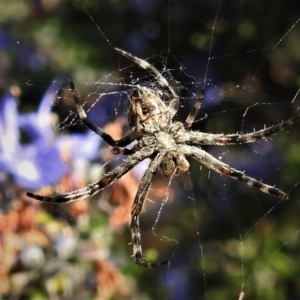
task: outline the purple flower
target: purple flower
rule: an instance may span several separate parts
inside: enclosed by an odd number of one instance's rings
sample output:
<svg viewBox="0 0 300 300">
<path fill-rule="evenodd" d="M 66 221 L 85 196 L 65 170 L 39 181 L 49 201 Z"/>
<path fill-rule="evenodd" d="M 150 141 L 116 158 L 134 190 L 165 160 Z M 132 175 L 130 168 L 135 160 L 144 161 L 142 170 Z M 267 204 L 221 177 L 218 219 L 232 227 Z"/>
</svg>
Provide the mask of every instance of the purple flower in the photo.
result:
<svg viewBox="0 0 300 300">
<path fill-rule="evenodd" d="M 18 115 L 16 100 L 10 95 L 4 96 L 0 101 L 0 133 L 1 137 L 0 150 L 0 172 L 10 174 L 18 185 L 26 189 L 30 189 L 35 190 L 47 185 L 56 183 L 65 173 L 67 169 L 66 165 L 61 159 L 60 154 L 55 142 L 56 137 L 51 125 L 51 103 L 55 96 L 55 87 L 51 86 L 47 91 L 41 102 L 38 112 L 34 113 Z M 21 130 L 25 134 L 28 140 L 25 144 L 21 142 Z"/>
</svg>

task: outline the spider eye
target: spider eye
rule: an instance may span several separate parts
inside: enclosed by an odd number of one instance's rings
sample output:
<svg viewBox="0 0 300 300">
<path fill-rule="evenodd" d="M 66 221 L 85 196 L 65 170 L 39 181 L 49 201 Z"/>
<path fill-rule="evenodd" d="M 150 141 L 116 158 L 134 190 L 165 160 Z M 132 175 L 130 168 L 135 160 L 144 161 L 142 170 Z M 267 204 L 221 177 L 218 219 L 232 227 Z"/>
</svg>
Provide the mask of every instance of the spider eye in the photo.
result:
<svg viewBox="0 0 300 300">
<path fill-rule="evenodd" d="M 142 107 L 142 112 L 144 115 L 148 113 L 149 113 L 149 111 L 148 107 Z"/>
<path fill-rule="evenodd" d="M 140 97 L 140 95 L 138 91 L 138 89 L 137 91 L 136 89 L 132 91 L 131 96 L 132 97 Z"/>
</svg>

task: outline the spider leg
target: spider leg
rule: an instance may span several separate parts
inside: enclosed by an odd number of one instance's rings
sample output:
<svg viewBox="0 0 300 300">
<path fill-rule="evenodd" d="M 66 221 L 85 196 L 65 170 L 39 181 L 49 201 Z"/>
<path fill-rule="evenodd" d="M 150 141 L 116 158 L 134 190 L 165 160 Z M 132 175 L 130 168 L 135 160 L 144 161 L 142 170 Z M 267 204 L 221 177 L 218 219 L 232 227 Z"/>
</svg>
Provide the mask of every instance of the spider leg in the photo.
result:
<svg viewBox="0 0 300 300">
<path fill-rule="evenodd" d="M 185 129 L 189 129 L 190 128 L 198 113 L 200 109 L 204 98 L 205 91 L 202 87 L 202 89 L 197 99 L 197 100 L 185 121 L 184 125 Z"/>
<path fill-rule="evenodd" d="M 31 193 L 27 191 L 27 196 L 34 199 L 45 202 L 56 203 L 60 204 L 63 203 L 67 203 L 75 201 L 80 199 L 84 199 L 92 196 L 100 191 L 104 188 L 112 184 L 116 181 L 136 165 L 143 160 L 148 157 L 153 153 L 153 148 L 148 147 L 143 149 L 143 152 L 138 152 L 134 154 L 127 159 L 112 171 L 104 175 L 101 179 L 96 182 L 90 184 L 86 187 L 78 190 L 62 194 L 51 196 L 44 196 Z"/>
<path fill-rule="evenodd" d="M 254 187 L 265 193 L 272 195 L 278 198 L 283 200 L 288 199 L 288 196 L 281 190 L 261 182 L 255 179 L 245 175 L 245 173 L 233 168 L 219 160 L 203 150 L 193 146 L 179 145 L 177 150 L 188 156 L 193 158 L 197 160 L 206 167 L 220 174 L 228 176 L 234 179 L 246 184 L 251 187 Z"/>
<path fill-rule="evenodd" d="M 145 60 L 139 58 L 119 48 L 114 48 L 114 50 L 125 57 L 129 59 L 138 65 L 143 69 L 148 69 L 152 71 L 156 76 L 157 80 L 161 87 L 166 89 L 170 92 L 174 99 L 170 101 L 169 108 L 171 109 L 172 113 L 172 118 L 177 113 L 179 105 L 179 100 L 177 95 L 175 91 L 170 85 L 163 75 L 152 65 Z"/>
<path fill-rule="evenodd" d="M 300 112 L 288 120 L 284 121 L 277 125 L 273 125 L 267 128 L 262 129 L 251 133 L 243 134 L 217 134 L 205 133 L 193 131 L 187 135 L 187 138 L 183 141 L 191 145 L 215 145 L 222 146 L 226 145 L 243 144 L 252 143 L 256 141 L 261 139 L 265 139 L 270 136 L 291 126 L 295 123 L 300 119 Z"/>
<path fill-rule="evenodd" d="M 141 149 L 138 144 L 135 144 L 131 149 L 118 147 L 114 147 L 112 150 L 112 153 L 116 155 L 119 154 L 127 155 L 131 155 L 135 153 L 135 152 L 140 150 Z"/>
<path fill-rule="evenodd" d="M 123 137 L 119 140 L 115 140 L 108 134 L 99 127 L 97 126 L 87 118 L 87 115 L 82 106 L 80 103 L 79 95 L 78 95 L 77 91 L 73 82 L 70 82 L 70 87 L 74 101 L 75 101 L 76 106 L 79 117 L 84 125 L 93 131 L 98 135 L 103 138 L 103 140 L 111 146 L 114 147 L 122 147 L 127 145 L 136 139 L 136 138 L 135 134 L 131 131 L 129 132 Z"/>
<path fill-rule="evenodd" d="M 151 262 L 144 261 L 142 254 L 141 237 L 139 223 L 139 216 L 142 211 L 143 205 L 146 198 L 151 185 L 152 179 L 156 172 L 162 160 L 163 156 L 162 154 L 158 154 L 151 162 L 142 179 L 133 203 L 131 213 L 131 217 L 129 225 L 131 232 L 133 247 L 133 255 L 135 263 L 140 266 L 148 268 L 153 268 L 158 267 L 164 265 L 168 263 L 168 261 L 164 261 L 155 263 Z"/>
</svg>

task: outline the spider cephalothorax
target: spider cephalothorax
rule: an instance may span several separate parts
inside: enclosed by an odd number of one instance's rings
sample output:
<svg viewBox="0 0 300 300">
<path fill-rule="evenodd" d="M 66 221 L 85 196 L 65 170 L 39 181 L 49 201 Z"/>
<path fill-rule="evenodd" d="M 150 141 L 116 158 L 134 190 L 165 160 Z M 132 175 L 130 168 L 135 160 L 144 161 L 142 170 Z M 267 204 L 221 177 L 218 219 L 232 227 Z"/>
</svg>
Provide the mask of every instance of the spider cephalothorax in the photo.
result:
<svg viewBox="0 0 300 300">
<path fill-rule="evenodd" d="M 182 123 L 176 122 L 172 123 L 172 112 L 156 93 L 145 87 L 141 87 L 133 91 L 128 100 L 129 101 L 128 108 L 128 120 L 131 127 L 135 126 L 137 134 L 140 138 L 139 147 L 143 147 L 152 144 L 156 151 L 164 154 L 160 167 L 164 176 L 171 177 L 177 174 L 181 171 L 187 171 L 190 166 L 183 153 L 177 153 L 177 139 L 179 131 L 182 134 L 184 130 Z"/>
<path fill-rule="evenodd" d="M 300 112 L 288 120 L 279 124 L 255 132 L 244 134 L 215 134 L 189 130 L 197 115 L 204 97 L 204 88 L 200 93 L 191 111 L 184 122 L 173 121 L 179 106 L 179 99 L 173 88 L 157 69 L 146 61 L 134 56 L 126 51 L 116 48 L 117 52 L 138 64 L 141 68 L 150 70 L 155 76 L 161 90 L 153 90 L 144 86 L 137 85 L 130 95 L 128 102 L 128 121 L 130 129 L 126 135 L 119 140 L 115 140 L 89 120 L 80 102 L 74 83 L 70 82 L 70 87 L 77 109 L 77 113 L 83 124 L 100 136 L 113 149 L 113 153 L 128 155 L 128 158 L 113 170 L 105 174 L 96 182 L 90 184 L 84 188 L 67 193 L 54 196 L 44 196 L 28 193 L 29 197 L 45 202 L 60 203 L 65 203 L 90 197 L 112 184 L 144 159 L 150 158 L 151 162 L 144 174 L 133 202 L 129 226 L 132 238 L 134 260 L 136 264 L 146 267 L 156 267 L 166 264 L 167 261 L 152 263 L 145 261 L 142 255 L 141 237 L 139 225 L 139 216 L 143 209 L 144 203 L 151 185 L 152 178 L 160 167 L 164 176 L 171 178 L 181 172 L 187 171 L 189 167 L 188 158 L 192 158 L 200 162 L 203 166 L 220 174 L 228 176 L 268 194 L 272 195 L 281 199 L 287 199 L 287 195 L 279 189 L 268 185 L 248 176 L 243 172 L 233 168 L 201 149 L 202 145 L 215 145 L 219 146 L 251 143 L 268 137 L 290 126 L 300 119 Z M 125 148 L 136 140 L 135 145 L 131 148 Z M 167 102 L 161 99 L 167 96 L 169 98 Z"/>
</svg>

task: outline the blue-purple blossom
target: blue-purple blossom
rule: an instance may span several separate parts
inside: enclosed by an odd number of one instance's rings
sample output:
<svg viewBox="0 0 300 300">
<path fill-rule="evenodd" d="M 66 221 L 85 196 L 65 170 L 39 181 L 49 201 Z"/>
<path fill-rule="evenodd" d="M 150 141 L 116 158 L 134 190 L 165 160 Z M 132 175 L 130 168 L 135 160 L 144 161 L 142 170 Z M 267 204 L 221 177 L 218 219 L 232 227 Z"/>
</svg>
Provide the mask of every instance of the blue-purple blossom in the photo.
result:
<svg viewBox="0 0 300 300">
<path fill-rule="evenodd" d="M 37 112 L 23 115 L 18 113 L 16 101 L 11 95 L 6 95 L 1 99 L 0 110 L 0 131 L 1 135 L 0 156 L 0 171 L 11 175 L 17 184 L 26 189 L 37 189 L 47 185 L 56 183 L 65 173 L 67 168 L 60 156 L 58 149 L 55 144 L 55 135 L 52 128 L 50 120 L 51 116 L 51 103 L 55 96 L 55 88 L 51 86 L 46 93 Z M 29 142 L 23 143 L 21 142 L 21 130 L 26 136 Z"/>
<path fill-rule="evenodd" d="M 12 96 L 8 94 L 2 97 L 0 104 L 0 132 L 1 136 L 0 151 L 0 172 L 10 174 L 18 185 L 26 189 L 38 189 L 46 185 L 56 184 L 68 169 L 66 163 L 62 160 L 60 152 L 62 143 L 69 142 L 71 151 L 70 150 L 71 157 L 91 160 L 96 158 L 101 140 L 98 136 L 89 133 L 85 134 L 57 135 L 57 132 L 53 130 L 51 108 L 57 87 L 51 85 L 46 92 L 36 113 L 20 114 L 18 112 L 16 99 Z M 21 131 L 26 137 L 26 143 L 22 143 L 21 138 Z"/>
</svg>

